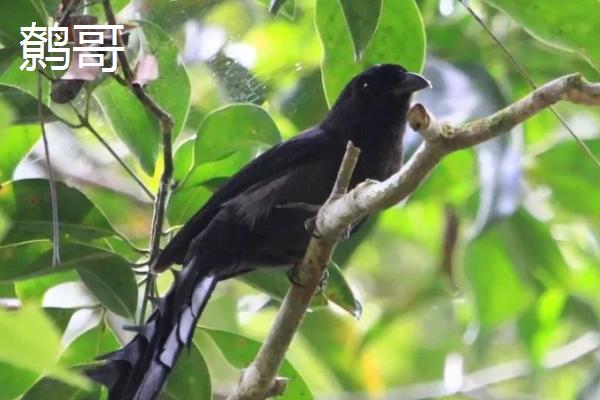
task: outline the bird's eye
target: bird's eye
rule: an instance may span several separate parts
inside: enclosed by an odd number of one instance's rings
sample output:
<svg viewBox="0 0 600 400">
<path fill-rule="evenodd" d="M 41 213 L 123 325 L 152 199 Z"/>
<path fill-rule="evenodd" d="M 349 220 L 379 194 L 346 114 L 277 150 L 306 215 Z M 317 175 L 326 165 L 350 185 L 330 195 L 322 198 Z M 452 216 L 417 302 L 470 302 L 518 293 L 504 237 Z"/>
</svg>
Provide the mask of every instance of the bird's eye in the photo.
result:
<svg viewBox="0 0 600 400">
<path fill-rule="evenodd" d="M 368 83 L 364 82 L 366 83 L 364 83 L 360 86 L 364 89 L 365 89 L 369 86 Z"/>
</svg>

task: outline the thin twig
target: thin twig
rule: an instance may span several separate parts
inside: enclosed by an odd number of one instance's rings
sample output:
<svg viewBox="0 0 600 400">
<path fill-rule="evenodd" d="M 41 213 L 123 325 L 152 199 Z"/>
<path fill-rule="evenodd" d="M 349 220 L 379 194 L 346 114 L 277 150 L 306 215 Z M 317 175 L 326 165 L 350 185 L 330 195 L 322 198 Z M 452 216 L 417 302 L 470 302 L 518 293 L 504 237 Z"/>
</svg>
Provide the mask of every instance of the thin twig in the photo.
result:
<svg viewBox="0 0 600 400">
<path fill-rule="evenodd" d="M 533 80 L 521 63 L 517 60 L 509 50 L 495 34 L 491 30 L 483 20 L 465 0 L 460 0 L 461 3 L 484 30 L 499 47 L 512 64 L 516 67 L 521 75 L 525 79 L 532 89 L 538 89 L 538 85 Z M 567 123 L 560 113 L 551 104 L 548 108 L 552 113 L 575 140 L 590 159 L 600 170 L 600 161 L 586 144 L 574 131 Z"/>
<path fill-rule="evenodd" d="M 136 174 L 114 150 L 110 145 L 91 124 L 88 118 L 83 115 L 73 106 L 73 109 L 77 116 L 80 122 L 80 126 L 87 129 L 103 146 L 123 168 L 134 181 L 139 185 L 142 190 L 151 200 L 155 200 L 154 194 L 150 190 L 144 183 Z"/>
<path fill-rule="evenodd" d="M 142 86 L 134 82 L 134 76 L 133 71 L 128 61 L 126 52 L 118 52 L 118 57 L 125 81 L 130 89 L 146 109 L 154 115 L 160 123 L 162 135 L 163 158 L 164 166 L 159 188 L 155 201 L 150 242 L 150 264 L 151 266 L 159 254 L 166 204 L 170 190 L 170 185 L 173 172 L 172 143 L 172 131 L 174 122 L 170 114 L 166 111 L 153 99 L 149 96 Z M 148 277 L 143 301 L 140 314 L 140 323 L 144 319 L 148 302 L 154 283 L 154 277 L 151 267 L 148 272 Z M 116 18 L 110 0 L 104 0 L 103 3 L 105 15 L 108 23 L 112 25 L 116 25 Z M 117 37 L 119 46 L 124 46 L 121 38 L 119 34 Z"/>
<path fill-rule="evenodd" d="M 227 400 L 262 400 L 268 397 L 280 395 L 285 388 L 284 380 L 275 377 L 284 359 L 288 348 L 307 310 L 327 266 L 342 231 L 342 229 L 330 235 L 321 236 L 319 231 L 315 232 L 320 236 L 312 238 L 307 249 L 299 270 L 302 286 L 295 285 L 291 286 L 283 301 L 278 315 L 267 338 L 258 353 L 255 360 L 244 372 L 234 392 L 229 396 Z M 326 204 L 344 195 L 348 188 L 360 151 L 349 142 L 334 187 Z"/>
<path fill-rule="evenodd" d="M 43 76 L 38 73 L 38 115 L 43 141 L 44 150 L 47 168 L 47 172 L 49 180 L 50 193 L 52 213 L 52 235 L 53 251 L 52 262 L 55 267 L 60 264 L 60 240 L 58 206 L 58 201 L 54 173 L 50 157 L 49 144 L 43 119 L 43 104 L 42 100 L 43 94 Z"/>
</svg>

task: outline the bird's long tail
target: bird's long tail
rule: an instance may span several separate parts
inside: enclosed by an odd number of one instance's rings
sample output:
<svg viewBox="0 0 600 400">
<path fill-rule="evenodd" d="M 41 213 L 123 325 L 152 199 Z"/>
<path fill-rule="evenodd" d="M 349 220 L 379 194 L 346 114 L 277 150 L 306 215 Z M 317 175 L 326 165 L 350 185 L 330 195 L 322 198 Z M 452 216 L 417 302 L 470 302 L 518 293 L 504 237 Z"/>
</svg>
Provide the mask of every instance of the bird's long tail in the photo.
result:
<svg viewBox="0 0 600 400">
<path fill-rule="evenodd" d="M 144 326 L 133 328 L 137 333 L 133 340 L 121 349 L 101 357 L 105 361 L 101 365 L 90 368 L 86 372 L 90 378 L 106 386 L 109 390 L 109 400 L 152 400 L 157 397 L 183 348 L 191 342 L 196 324 L 218 281 L 217 275 L 200 273 L 202 269 L 194 256 L 176 277 L 175 283 L 166 296 L 155 301 L 155 309 Z"/>
</svg>

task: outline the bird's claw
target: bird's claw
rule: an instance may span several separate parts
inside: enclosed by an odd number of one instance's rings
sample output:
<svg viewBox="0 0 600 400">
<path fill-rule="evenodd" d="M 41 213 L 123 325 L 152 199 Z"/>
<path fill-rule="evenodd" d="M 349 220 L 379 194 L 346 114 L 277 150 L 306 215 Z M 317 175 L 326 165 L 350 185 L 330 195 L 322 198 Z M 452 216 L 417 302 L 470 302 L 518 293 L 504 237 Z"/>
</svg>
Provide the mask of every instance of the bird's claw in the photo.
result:
<svg viewBox="0 0 600 400">
<path fill-rule="evenodd" d="M 316 223 L 316 217 L 312 217 L 308 219 L 306 219 L 304 225 L 306 230 L 310 233 L 313 238 L 317 239 L 321 239 L 323 237 L 317 232 Z"/>
<path fill-rule="evenodd" d="M 297 264 L 293 264 L 286 272 L 286 274 L 289 281 L 292 285 L 299 287 L 304 287 L 305 285 L 301 282 L 300 275 L 299 267 Z"/>
</svg>

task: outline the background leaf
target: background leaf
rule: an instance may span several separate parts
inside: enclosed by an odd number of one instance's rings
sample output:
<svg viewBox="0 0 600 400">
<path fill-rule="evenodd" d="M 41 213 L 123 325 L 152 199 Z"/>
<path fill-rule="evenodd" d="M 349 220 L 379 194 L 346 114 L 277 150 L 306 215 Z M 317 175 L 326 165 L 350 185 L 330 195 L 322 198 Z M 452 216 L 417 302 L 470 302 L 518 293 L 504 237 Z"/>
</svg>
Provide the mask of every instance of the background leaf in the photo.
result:
<svg viewBox="0 0 600 400">
<path fill-rule="evenodd" d="M 0 351 L 0 361 L 41 374 L 48 374 L 67 383 L 80 387 L 86 387 L 86 381 L 78 375 L 59 366 L 57 362 L 60 349 L 60 340 L 55 328 L 39 309 L 31 307 L 26 307 L 13 314 L 0 309 L 0 340 L 4 343 L 10 343 L 10 346 L 1 346 Z"/>
<path fill-rule="evenodd" d="M 138 21 L 143 31 L 149 47 L 152 53 L 156 58 L 158 62 L 159 78 L 149 83 L 147 87 L 148 92 L 156 102 L 168 112 L 170 113 L 175 123 L 172 133 L 173 140 L 175 140 L 185 125 L 190 105 L 191 88 L 187 71 L 179 56 L 179 49 L 171 37 L 159 27 L 153 23 L 148 21 Z"/>
<path fill-rule="evenodd" d="M 544 42 L 556 47 L 576 52 L 600 70 L 600 51 L 597 44 L 600 39 L 600 4 L 595 0 L 581 0 L 576 3 L 572 2 L 566 3 L 559 0 L 535 0 L 524 3 L 517 0 L 485 0 L 507 13 L 524 27 L 533 35 Z"/>
<path fill-rule="evenodd" d="M 27 179 L 14 182 L 0 186 L 0 210 L 11 219 L 11 227 L 1 243 L 5 244 L 38 239 L 51 238 L 52 226 L 52 209 L 50 200 L 48 180 L 40 179 Z M 59 227 L 62 240 L 84 241 L 114 235 L 114 231 L 102 213 L 82 194 L 77 190 L 60 182 L 56 183 L 58 203 Z"/>
<path fill-rule="evenodd" d="M 84 389 L 73 387 L 56 380 L 48 378 L 43 378 L 34 385 L 21 399 L 26 400 L 61 399 L 68 400 L 95 400 L 100 399 L 101 392 L 99 388 L 88 391 Z"/>
<path fill-rule="evenodd" d="M 0 41 L 7 47 L 18 47 L 21 40 L 23 39 L 20 33 L 20 27 L 30 27 L 32 22 L 36 22 L 38 27 L 45 26 L 47 15 L 42 2 L 38 0 L 25 0 L 17 2 L 5 1 L 0 4 Z"/>
<path fill-rule="evenodd" d="M 137 286 L 134 275 L 129 264 L 123 259 L 115 255 L 110 255 L 101 260 L 90 260 L 76 268 L 81 279 L 96 298 L 106 307 L 110 310 L 122 316 L 132 319 L 134 320 L 137 303 Z"/>
<path fill-rule="evenodd" d="M 19 163 L 31 149 L 40 137 L 41 134 L 39 126 L 27 125 L 16 125 L 7 129 L 3 129 L 0 133 L 0 182 L 4 182 L 10 180 L 15 169 Z"/>
<path fill-rule="evenodd" d="M 277 127 L 269 115 L 260 107 L 249 104 L 234 104 L 215 111 L 205 117 L 198 130 L 195 148 L 195 158 L 196 164 L 220 160 L 238 150 L 250 147 L 273 145 L 280 141 L 280 135 Z"/>
<path fill-rule="evenodd" d="M 382 0 L 374 0 L 370 2 L 360 2 L 349 0 L 339 0 L 351 35 L 354 49 L 355 61 L 360 61 L 371 39 L 377 28 L 377 24 L 380 16 Z"/>
<path fill-rule="evenodd" d="M 419 72 L 423 66 L 425 53 L 425 36 L 423 24 L 417 7 L 413 0 L 383 0 L 378 27 L 364 55 L 360 64 L 354 63 L 354 53 L 351 39 L 344 18 L 341 6 L 337 1 L 317 0 L 316 23 L 319 35 L 324 48 L 324 56 L 322 65 L 323 79 L 326 96 L 329 104 L 333 103 L 347 82 L 355 75 L 370 66 L 383 63 L 393 63 L 400 64 L 409 70 Z"/>
<path fill-rule="evenodd" d="M 165 394 L 168 399 L 175 400 L 212 400 L 212 392 L 210 374 L 207 365 L 195 341 L 188 351 L 184 352 L 180 357 L 169 379 L 165 388 Z"/>
<path fill-rule="evenodd" d="M 257 353 L 260 347 L 260 343 L 236 334 L 228 332 L 215 330 L 203 329 L 216 344 L 228 362 L 238 369 L 242 369 L 248 366 Z M 288 361 L 285 361 L 279 371 L 280 376 L 288 378 L 289 380 L 285 395 L 292 399 L 296 398 L 309 399 L 313 398 L 312 394 L 299 374 Z"/>
<path fill-rule="evenodd" d="M 109 80 L 94 91 L 94 95 L 100 106 L 110 126 L 115 133 L 128 147 L 138 160 L 144 171 L 149 175 L 154 175 L 160 138 L 159 125 L 154 116 L 147 111 L 130 91 L 113 80 Z"/>
</svg>

